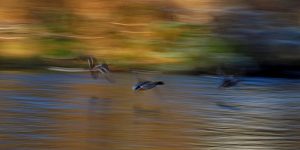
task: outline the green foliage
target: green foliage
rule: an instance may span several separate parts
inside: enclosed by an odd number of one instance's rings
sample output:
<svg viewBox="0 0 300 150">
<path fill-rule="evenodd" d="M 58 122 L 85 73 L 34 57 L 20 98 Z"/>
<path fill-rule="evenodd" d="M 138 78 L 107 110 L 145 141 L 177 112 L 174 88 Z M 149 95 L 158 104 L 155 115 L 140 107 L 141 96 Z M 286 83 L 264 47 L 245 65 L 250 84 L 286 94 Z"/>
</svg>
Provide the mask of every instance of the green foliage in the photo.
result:
<svg viewBox="0 0 300 150">
<path fill-rule="evenodd" d="M 48 37 L 40 40 L 42 46 L 45 48 L 44 53 L 45 53 L 44 55 L 52 57 L 71 57 L 77 55 L 78 52 L 73 49 L 77 47 L 78 47 L 78 43 L 76 40 L 65 38 L 52 37 Z"/>
<path fill-rule="evenodd" d="M 176 64 L 172 69 L 187 70 L 196 70 L 194 69 L 206 70 L 206 69 L 218 66 L 223 60 L 217 57 L 222 56 L 229 55 L 233 53 L 233 49 L 231 45 L 227 42 L 213 35 L 212 31 L 208 26 L 193 24 L 186 24 L 175 22 L 168 22 L 157 25 L 155 29 L 160 33 L 161 38 L 153 42 L 153 48 L 158 52 L 164 57 L 169 57 L 179 59 L 181 63 Z M 166 65 L 166 67 L 161 68 L 171 68 Z"/>
</svg>

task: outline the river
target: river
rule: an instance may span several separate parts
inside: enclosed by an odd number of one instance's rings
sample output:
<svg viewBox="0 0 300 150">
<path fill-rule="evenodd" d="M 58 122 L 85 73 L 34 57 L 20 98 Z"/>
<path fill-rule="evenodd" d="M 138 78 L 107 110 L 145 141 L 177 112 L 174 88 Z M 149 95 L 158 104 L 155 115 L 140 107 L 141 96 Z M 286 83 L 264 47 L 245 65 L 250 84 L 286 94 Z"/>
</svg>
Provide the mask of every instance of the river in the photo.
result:
<svg viewBox="0 0 300 150">
<path fill-rule="evenodd" d="M 133 92 L 131 86 L 137 81 L 133 75 L 124 73 L 113 73 L 114 83 L 110 83 L 103 79 L 97 80 L 92 79 L 88 74 L 78 74 L 54 72 L 2 71 L 0 77 L 0 149 L 11 150 L 40 150 L 44 149 L 79 150 L 85 149 L 92 150 L 195 150 L 203 149 L 216 150 L 238 150 L 263 149 L 270 150 L 279 149 L 300 150 L 300 80 L 273 78 L 245 77 L 242 82 L 235 87 L 224 89 L 217 88 L 222 79 L 214 76 L 161 75 L 152 78 L 164 81 L 166 84 L 152 90 L 141 92 Z"/>
</svg>

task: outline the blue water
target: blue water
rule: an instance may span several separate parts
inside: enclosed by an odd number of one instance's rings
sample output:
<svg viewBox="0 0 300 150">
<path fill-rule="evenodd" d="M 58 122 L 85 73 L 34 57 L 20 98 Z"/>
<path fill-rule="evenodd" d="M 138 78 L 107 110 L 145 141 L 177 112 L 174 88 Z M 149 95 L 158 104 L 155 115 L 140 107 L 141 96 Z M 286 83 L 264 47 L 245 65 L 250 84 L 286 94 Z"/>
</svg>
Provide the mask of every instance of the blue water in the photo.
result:
<svg viewBox="0 0 300 150">
<path fill-rule="evenodd" d="M 198 76 L 166 75 L 154 76 L 152 80 L 163 80 L 166 84 L 155 89 L 140 93 L 132 92 L 131 87 L 136 81 L 133 75 L 117 73 L 112 75 L 116 83 L 110 83 L 103 79 L 97 80 L 90 78 L 89 74 L 75 74 L 50 72 L 46 73 L 36 72 L 1 72 L 0 77 L 0 149 L 67 149 L 77 150 L 86 149 L 120 150 L 145 149 L 173 149 L 218 149 L 222 150 L 243 149 L 300 149 L 300 80 L 294 80 L 275 78 L 243 78 L 243 82 L 232 88 L 222 89 L 217 88 L 222 79 L 214 76 Z"/>
</svg>

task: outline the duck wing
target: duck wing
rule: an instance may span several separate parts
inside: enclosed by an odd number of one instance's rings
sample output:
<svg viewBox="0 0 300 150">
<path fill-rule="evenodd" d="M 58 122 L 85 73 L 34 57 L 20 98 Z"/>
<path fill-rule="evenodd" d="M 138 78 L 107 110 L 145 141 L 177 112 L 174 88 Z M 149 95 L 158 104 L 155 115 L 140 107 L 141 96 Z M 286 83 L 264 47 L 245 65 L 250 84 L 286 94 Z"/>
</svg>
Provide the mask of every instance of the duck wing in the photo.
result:
<svg viewBox="0 0 300 150">
<path fill-rule="evenodd" d="M 104 63 L 100 66 L 102 66 L 102 69 L 106 70 L 106 72 L 110 72 L 110 70 L 108 64 Z"/>
<path fill-rule="evenodd" d="M 94 57 L 90 56 L 87 58 L 88 64 L 90 69 L 92 69 L 96 66 L 97 62 L 97 61 Z"/>
<path fill-rule="evenodd" d="M 46 69 L 53 71 L 69 72 L 90 72 L 90 70 L 82 68 L 72 68 L 58 67 L 49 67 Z"/>
</svg>

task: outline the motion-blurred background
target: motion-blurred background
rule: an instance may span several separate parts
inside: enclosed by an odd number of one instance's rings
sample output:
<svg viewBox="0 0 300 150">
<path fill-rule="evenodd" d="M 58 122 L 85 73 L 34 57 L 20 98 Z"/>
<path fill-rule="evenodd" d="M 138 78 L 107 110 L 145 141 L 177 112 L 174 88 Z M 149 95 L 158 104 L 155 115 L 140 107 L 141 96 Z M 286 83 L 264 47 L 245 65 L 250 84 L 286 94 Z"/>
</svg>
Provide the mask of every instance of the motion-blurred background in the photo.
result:
<svg viewBox="0 0 300 150">
<path fill-rule="evenodd" d="M 59 64 L 73 66 L 78 64 L 69 64 L 67 60 L 62 64 L 58 59 L 71 59 L 83 55 L 92 55 L 107 62 L 117 70 L 125 70 L 132 67 L 141 68 L 147 68 L 168 71 L 200 73 L 215 73 L 216 68 L 221 67 L 225 68 L 242 70 L 250 74 L 281 76 L 298 76 L 300 67 L 300 15 L 299 11 L 300 1 L 294 0 L 173 0 L 70 0 L 0 0 L 0 67 L 5 69 L 16 68 L 42 68 L 49 65 Z"/>
<path fill-rule="evenodd" d="M 275 77 L 300 77 L 300 0 L 0 0 L 0 150 L 165 150 L 277 150 L 300 150 L 300 79 L 274 78 Z M 44 71 L 51 66 L 70 69 L 88 67 L 87 62 L 77 60 L 87 55 L 96 57 L 98 61 L 107 63 L 111 69 L 111 74 L 101 76 L 95 81 L 88 71 L 84 73 Z M 141 92 L 133 92 L 132 87 L 139 80 L 162 81 L 166 84 Z M 231 88 L 217 88 L 224 83 L 232 84 Z M 140 71 L 137 75 L 127 71 L 132 69 Z M 222 72 L 236 77 L 223 77 Z M 200 74 L 195 77 L 189 74 Z"/>
</svg>

